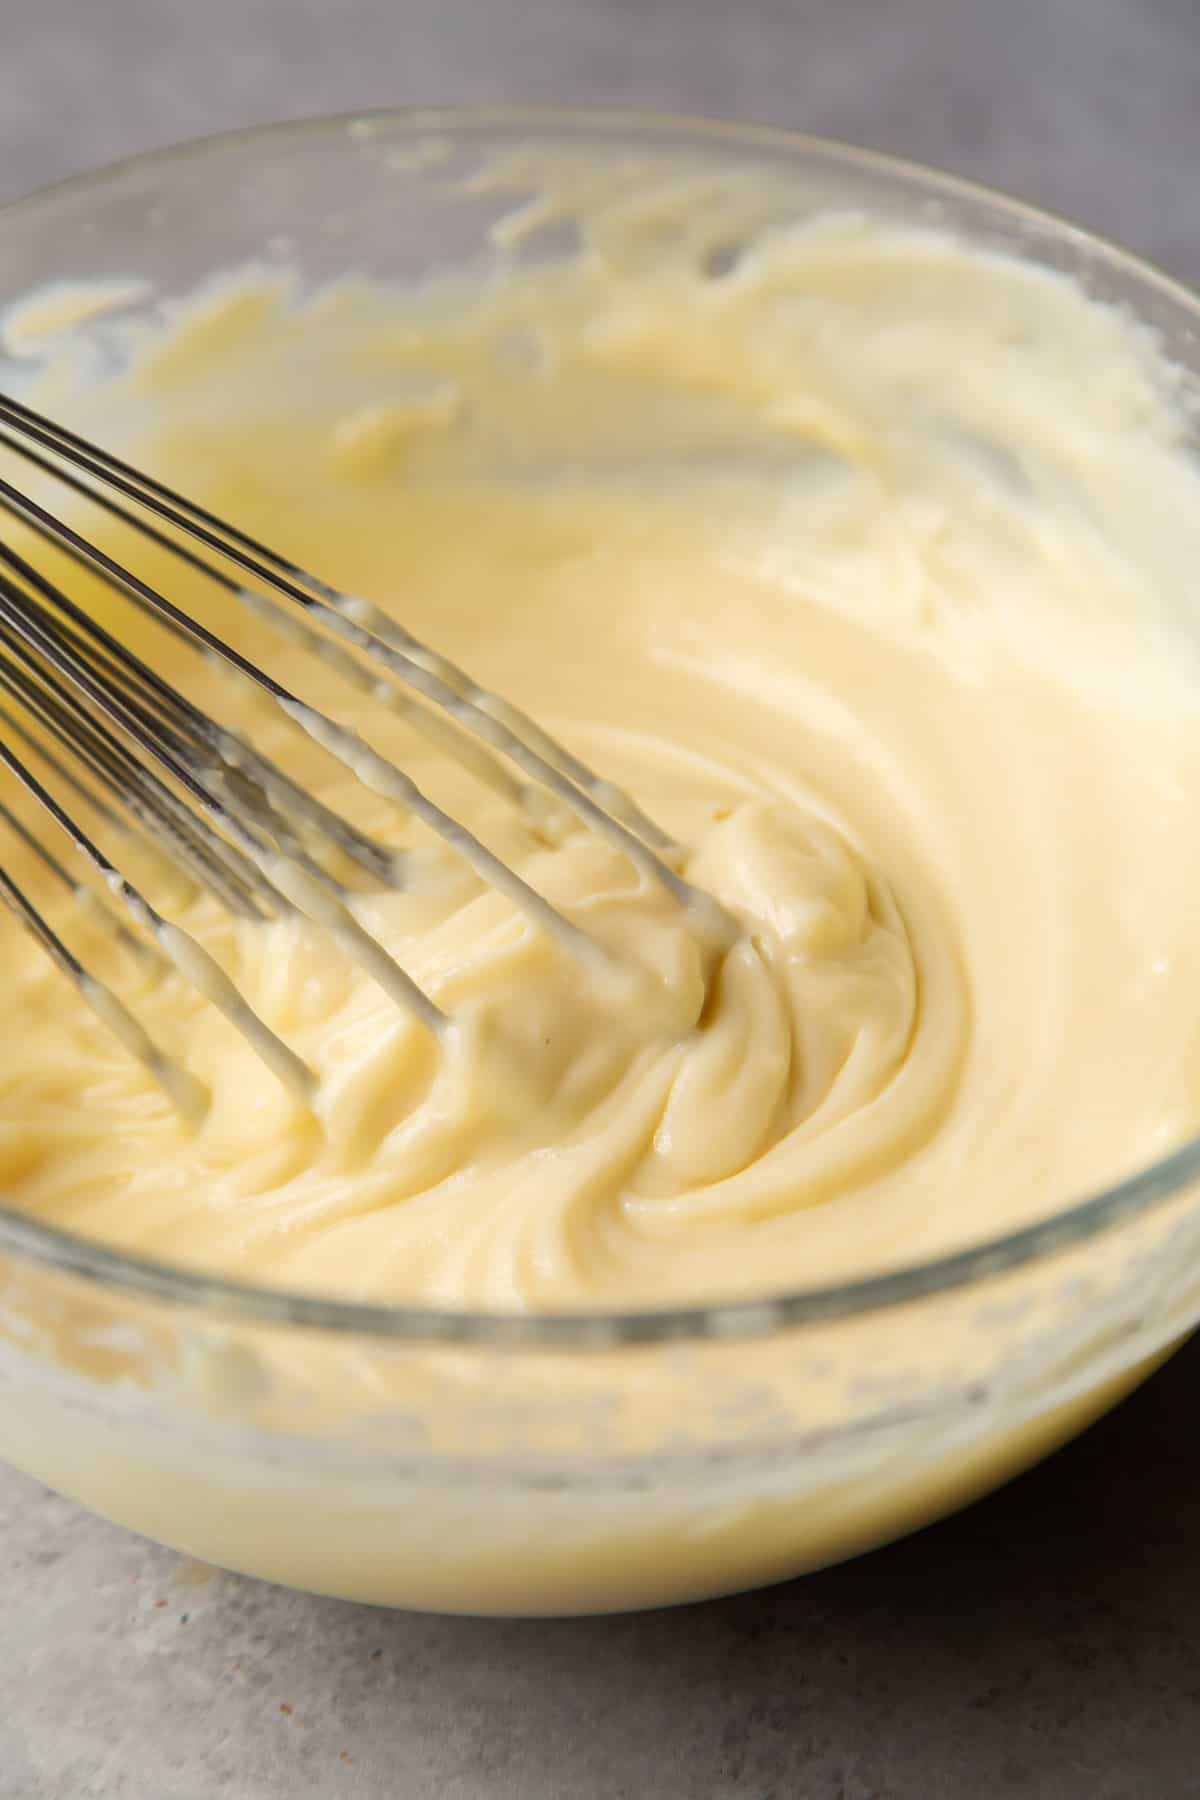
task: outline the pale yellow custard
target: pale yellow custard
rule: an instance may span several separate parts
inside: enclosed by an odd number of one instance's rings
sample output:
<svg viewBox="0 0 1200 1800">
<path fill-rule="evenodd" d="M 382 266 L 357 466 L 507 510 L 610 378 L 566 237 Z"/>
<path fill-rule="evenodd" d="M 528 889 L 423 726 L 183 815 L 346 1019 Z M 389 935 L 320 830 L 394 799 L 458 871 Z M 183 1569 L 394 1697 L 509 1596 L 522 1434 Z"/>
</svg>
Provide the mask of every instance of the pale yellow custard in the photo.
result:
<svg viewBox="0 0 1200 1800">
<path fill-rule="evenodd" d="M 495 792 L 286 645 L 269 651 L 271 673 L 359 730 L 612 956 L 612 972 L 591 972 L 389 803 L 364 791 L 269 704 L 146 636 L 183 685 L 378 837 L 416 849 L 409 891 L 361 897 L 357 913 L 457 1027 L 442 1047 L 312 925 L 234 923 L 211 898 L 177 898 L 176 916 L 319 1077 L 310 1112 L 178 975 L 150 977 L 108 955 L 91 921 L 55 901 L 51 916 L 212 1096 L 195 1132 L 15 926 L 3 928 L 11 1028 L 0 1045 L 0 1182 L 18 1208 L 114 1246 L 253 1282 L 365 1300 L 496 1309 L 621 1309 L 774 1294 L 915 1263 L 1035 1220 L 1156 1158 L 1200 1128 L 1200 1040 L 1197 1035 L 1200 742 L 1194 587 L 1200 560 L 1200 479 L 1179 451 L 1179 399 L 1150 342 L 1060 279 L 931 233 L 831 217 L 772 241 L 719 280 L 671 264 L 634 271 L 596 250 L 563 268 L 405 298 L 346 281 L 300 306 L 283 285 L 238 277 L 194 303 L 102 393 L 47 381 L 44 402 L 349 592 L 366 595 L 629 791 L 680 848 L 674 865 L 735 923 L 728 943 L 594 831 Z M 244 630 L 222 598 L 108 525 L 103 539 L 222 631 Z M 322 1575 L 298 1537 L 266 1572 L 379 1598 L 406 1598 L 405 1581 Z M 697 1552 L 695 1590 L 717 1584 Z M 379 1378 L 396 1398 L 412 1375 Z"/>
</svg>

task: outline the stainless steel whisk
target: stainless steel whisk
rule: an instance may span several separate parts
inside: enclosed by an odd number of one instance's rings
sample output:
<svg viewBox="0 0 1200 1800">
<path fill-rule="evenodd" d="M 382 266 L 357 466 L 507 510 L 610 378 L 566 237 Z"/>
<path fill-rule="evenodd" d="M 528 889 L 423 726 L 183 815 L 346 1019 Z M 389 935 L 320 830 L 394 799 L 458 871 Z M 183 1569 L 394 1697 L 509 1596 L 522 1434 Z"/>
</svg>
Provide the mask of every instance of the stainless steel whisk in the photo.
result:
<svg viewBox="0 0 1200 1800">
<path fill-rule="evenodd" d="M 404 770 L 299 695 L 0 471 L 0 762 L 100 879 L 101 893 L 77 879 L 38 832 L 0 801 L 0 830 L 25 844 L 50 877 L 104 910 L 112 927 L 142 956 L 167 960 L 223 1012 L 291 1091 L 308 1100 L 315 1086 L 312 1071 L 258 1016 L 204 948 L 159 910 L 82 821 L 79 809 L 150 842 L 237 917 L 265 921 L 297 909 L 320 924 L 392 997 L 441 1038 L 454 1023 L 359 922 L 330 863 L 346 857 L 376 885 L 404 887 L 409 853 L 386 845 L 331 809 L 237 731 L 207 714 L 20 551 L 2 523 L 7 514 L 111 586 L 175 637 L 248 682 L 372 791 L 410 811 L 581 964 L 630 981 L 630 1004 L 645 990 L 646 971 L 625 968 L 419 788 Z M 331 587 L 236 527 L 21 402 L 0 393 L 0 448 L 119 520 L 313 655 L 351 686 L 386 703 L 535 821 L 555 802 L 623 852 L 644 876 L 662 886 L 715 947 L 732 942 L 738 927 L 717 901 L 678 874 L 674 843 L 625 792 L 600 778 L 533 722 L 413 636 L 373 603 Z M 161 1051 L 113 989 L 82 964 L 0 855 L 0 896 L 86 1000 L 191 1118 L 201 1117 L 208 1098 L 194 1077 Z"/>
</svg>

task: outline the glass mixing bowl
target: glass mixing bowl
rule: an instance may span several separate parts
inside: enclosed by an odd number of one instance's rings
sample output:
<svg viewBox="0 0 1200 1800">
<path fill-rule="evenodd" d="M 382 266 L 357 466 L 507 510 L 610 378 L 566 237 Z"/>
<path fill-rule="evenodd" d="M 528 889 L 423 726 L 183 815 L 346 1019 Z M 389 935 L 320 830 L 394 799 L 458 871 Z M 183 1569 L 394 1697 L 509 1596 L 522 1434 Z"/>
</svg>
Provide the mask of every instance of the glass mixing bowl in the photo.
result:
<svg viewBox="0 0 1200 1800">
<path fill-rule="evenodd" d="M 997 1241 L 837 1287 L 780 1292 L 747 1303 L 610 1315 L 521 1316 L 384 1307 L 257 1288 L 113 1252 L 0 1207 L 0 1455 L 96 1511 L 203 1559 L 314 1590 L 395 1606 L 515 1614 L 617 1609 L 680 1601 L 792 1575 L 885 1541 L 978 1494 L 1063 1440 L 1134 1384 L 1200 1317 L 1200 1141 L 1139 1174 Z M 1200 377 L 1200 304 L 1170 280 L 1079 230 L 954 180 L 846 148 L 773 132 L 644 118 L 491 112 L 381 115 L 254 131 L 135 160 L 30 197 L 0 213 L 0 305 L 60 282 L 95 283 L 74 328 L 102 358 L 122 355 L 122 328 L 219 269 L 252 261 L 297 268 L 315 282 L 352 269 L 386 281 L 571 248 L 573 220 L 526 210 L 521 232 L 510 227 L 523 196 L 516 160 L 501 187 L 472 177 L 498 153 L 536 145 L 539 158 L 638 182 L 730 176 L 740 195 L 739 226 L 716 260 L 736 258 L 739 235 L 833 205 L 946 226 L 1060 271 L 1149 324 L 1187 377 Z M 37 355 L 0 363 L 0 383 L 26 381 Z"/>
</svg>

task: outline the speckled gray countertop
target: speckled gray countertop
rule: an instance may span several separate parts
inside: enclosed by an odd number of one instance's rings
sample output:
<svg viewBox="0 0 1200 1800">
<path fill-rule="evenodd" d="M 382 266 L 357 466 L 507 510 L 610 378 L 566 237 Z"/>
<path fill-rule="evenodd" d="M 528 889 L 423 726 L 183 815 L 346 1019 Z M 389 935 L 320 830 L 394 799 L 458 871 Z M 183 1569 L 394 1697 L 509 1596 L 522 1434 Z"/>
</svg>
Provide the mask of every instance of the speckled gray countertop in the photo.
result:
<svg viewBox="0 0 1200 1800">
<path fill-rule="evenodd" d="M 850 1566 L 777 1589 L 671 1613 L 564 1623 L 495 1623 L 388 1614 L 299 1596 L 193 1565 L 93 1519 L 28 1480 L 0 1471 L 0 1795 L 5 1800 L 880 1800 L 1168 1800 L 1200 1794 L 1200 1344 L 1194 1344 L 1118 1412 L 1048 1464 L 955 1520 Z M 1117 237 L 1194 281 L 1200 273 L 1200 0 L 399 0 L 0 0 L 0 200 L 83 166 L 174 139 L 283 116 L 390 103 L 518 99 L 658 106 L 794 125 L 906 153 L 1003 186 Z"/>
</svg>

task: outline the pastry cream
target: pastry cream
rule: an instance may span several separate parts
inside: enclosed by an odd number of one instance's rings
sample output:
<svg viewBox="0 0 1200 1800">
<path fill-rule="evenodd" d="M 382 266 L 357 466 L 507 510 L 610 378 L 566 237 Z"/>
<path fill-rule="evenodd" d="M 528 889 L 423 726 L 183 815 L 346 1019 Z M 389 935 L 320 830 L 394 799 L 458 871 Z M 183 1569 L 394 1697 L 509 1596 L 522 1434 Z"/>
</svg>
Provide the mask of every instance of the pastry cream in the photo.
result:
<svg viewBox="0 0 1200 1800">
<path fill-rule="evenodd" d="M 11 1005 L 23 1020 L 0 1065 L 6 1190 L 21 1207 L 105 1241 L 254 1279 L 364 1298 L 493 1306 L 647 1305 L 805 1286 L 927 1256 L 1038 1216 L 1154 1158 L 1200 1122 L 1194 993 L 1200 971 L 1192 914 L 1200 851 L 1190 816 L 1200 777 L 1197 693 L 1185 645 L 1168 655 L 1166 616 L 1200 562 L 1200 496 L 1152 361 L 1127 328 L 1055 279 L 935 238 L 837 220 L 808 230 L 721 282 L 627 282 L 590 262 L 439 315 L 344 284 L 304 308 L 250 283 L 209 296 L 115 386 L 150 466 L 352 591 L 361 591 L 624 785 L 682 848 L 678 867 L 737 922 L 732 945 L 716 942 L 675 897 L 590 830 L 499 795 L 304 653 L 231 623 L 276 677 L 362 732 L 612 956 L 609 976 L 578 959 L 276 714 L 221 704 L 220 678 L 172 658 L 186 690 L 251 725 L 257 743 L 390 843 L 419 845 L 407 893 L 363 897 L 358 915 L 459 1028 L 442 1046 L 312 925 L 237 925 L 208 900 L 175 911 L 320 1079 L 311 1117 L 183 978 L 140 975 L 82 940 L 152 1034 L 211 1089 L 209 1119 L 193 1133 L 31 943 L 7 943 Z M 504 361 L 502 335 L 537 320 L 538 367 Z M 189 585 L 188 601 L 211 619 L 213 597 Z"/>
<path fill-rule="evenodd" d="M 1193 586 L 1200 559 L 1200 480 L 1180 450 L 1181 397 L 1149 338 L 1060 278 L 928 231 L 832 216 L 771 238 L 718 277 L 667 256 L 641 264 L 602 241 L 564 265 L 400 296 L 347 280 L 302 303 L 286 284 L 251 275 L 215 284 L 100 388 L 75 388 L 72 370 L 46 378 L 45 406 L 133 457 L 347 591 L 362 594 L 532 717 L 638 802 L 678 847 L 672 865 L 733 923 L 729 934 L 560 808 L 476 779 L 410 725 L 108 523 L 88 528 L 413 778 L 606 954 L 582 960 L 270 706 L 152 634 L 138 639 L 195 696 L 378 837 L 410 853 L 404 892 L 362 894 L 356 914 L 454 1025 L 441 1041 L 310 922 L 239 923 L 179 886 L 165 906 L 319 1078 L 310 1109 L 180 974 L 139 969 L 71 902 L 46 900 L 54 922 L 211 1097 L 194 1130 L 32 944 L 3 928 L 11 1028 L 0 1047 L 0 1177 L 10 1203 L 90 1239 L 245 1280 L 357 1299 L 505 1309 L 635 1308 L 777 1293 L 917 1262 L 1039 1218 L 1155 1158 L 1200 1128 L 1200 1039 L 1197 1034 L 1200 735 Z M 205 1550 L 312 1585 L 403 1599 L 414 1587 L 314 1572 L 299 1545 L 272 1558 L 260 1549 Z M 92 604 L 133 630 L 120 602 L 97 588 Z M 658 1598 L 729 1580 L 660 1580 Z"/>
</svg>

